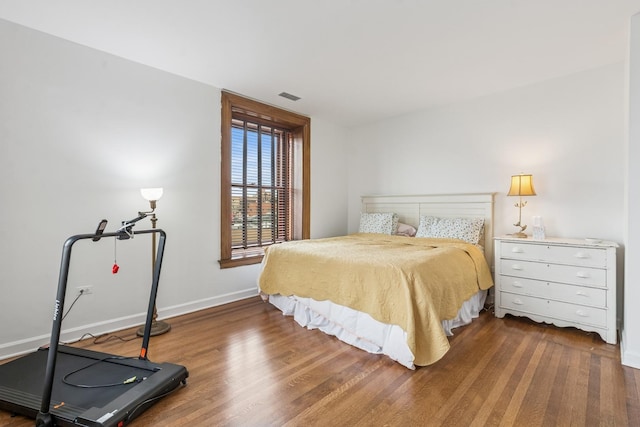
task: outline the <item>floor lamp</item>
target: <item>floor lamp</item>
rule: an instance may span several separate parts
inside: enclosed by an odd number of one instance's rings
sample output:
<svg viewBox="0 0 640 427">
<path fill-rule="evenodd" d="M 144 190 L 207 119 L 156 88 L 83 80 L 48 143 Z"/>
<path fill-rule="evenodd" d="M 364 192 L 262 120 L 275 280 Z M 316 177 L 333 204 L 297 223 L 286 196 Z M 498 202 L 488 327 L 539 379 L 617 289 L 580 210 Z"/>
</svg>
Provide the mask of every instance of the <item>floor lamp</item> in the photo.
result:
<svg viewBox="0 0 640 427">
<path fill-rule="evenodd" d="M 149 201 L 151 210 L 147 212 L 140 212 L 140 214 L 144 213 L 150 216 L 152 229 L 156 229 L 157 219 L 155 212 L 156 202 L 163 196 L 163 188 L 142 188 L 140 191 L 142 196 L 145 200 Z M 171 325 L 166 322 L 157 320 L 157 309 L 154 304 L 153 317 L 150 336 L 154 336 L 163 334 L 167 332 L 171 329 Z M 156 258 L 156 233 L 152 233 L 152 246 L 151 250 L 152 256 L 152 276 L 155 268 Z M 137 330 L 137 336 L 144 336 L 144 326 Z"/>
</svg>

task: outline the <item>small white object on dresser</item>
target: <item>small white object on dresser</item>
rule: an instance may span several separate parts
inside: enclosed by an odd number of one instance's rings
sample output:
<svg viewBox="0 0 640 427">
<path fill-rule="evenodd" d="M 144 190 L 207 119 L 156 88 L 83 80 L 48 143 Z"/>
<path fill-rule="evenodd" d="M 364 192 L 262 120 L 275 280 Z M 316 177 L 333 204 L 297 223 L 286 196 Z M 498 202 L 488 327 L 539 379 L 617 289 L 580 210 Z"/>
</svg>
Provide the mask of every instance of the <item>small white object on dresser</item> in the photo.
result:
<svg viewBox="0 0 640 427">
<path fill-rule="evenodd" d="M 571 326 L 587 331 L 597 332 L 606 343 L 617 344 L 616 301 L 616 253 L 617 243 L 595 239 L 578 239 L 548 238 L 540 240 L 526 239 L 504 236 L 495 239 L 495 316 L 501 318 L 507 313 L 519 316 L 525 316 L 535 321 L 551 323 L 561 327 Z"/>
</svg>

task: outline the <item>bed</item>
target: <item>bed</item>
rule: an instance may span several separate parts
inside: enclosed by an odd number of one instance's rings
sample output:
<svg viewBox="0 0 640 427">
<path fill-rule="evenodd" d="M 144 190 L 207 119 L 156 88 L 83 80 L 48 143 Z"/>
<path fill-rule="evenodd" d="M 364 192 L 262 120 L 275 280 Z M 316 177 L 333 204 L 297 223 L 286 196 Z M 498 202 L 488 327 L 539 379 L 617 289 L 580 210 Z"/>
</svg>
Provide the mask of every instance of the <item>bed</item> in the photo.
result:
<svg viewBox="0 0 640 427">
<path fill-rule="evenodd" d="M 451 195 L 378 196 L 362 196 L 359 232 L 345 236 L 289 242 L 267 248 L 258 284 L 261 295 L 286 315 L 291 315 L 301 325 L 310 329 L 318 329 L 356 347 L 372 353 L 384 354 L 410 369 L 435 363 L 450 349 L 447 337 L 456 328 L 471 322 L 483 308 L 487 291 L 493 284 L 490 271 L 493 254 L 493 194 L 455 194 Z M 416 230 L 418 237 L 409 237 Z"/>
</svg>

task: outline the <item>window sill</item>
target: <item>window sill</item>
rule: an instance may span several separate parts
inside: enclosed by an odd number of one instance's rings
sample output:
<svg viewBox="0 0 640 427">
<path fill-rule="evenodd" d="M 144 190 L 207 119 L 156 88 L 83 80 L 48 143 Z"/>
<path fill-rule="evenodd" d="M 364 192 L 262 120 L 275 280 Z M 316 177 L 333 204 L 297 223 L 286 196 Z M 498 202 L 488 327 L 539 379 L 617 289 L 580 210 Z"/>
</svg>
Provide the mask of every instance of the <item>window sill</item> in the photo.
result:
<svg viewBox="0 0 640 427">
<path fill-rule="evenodd" d="M 252 265 L 261 263 L 264 256 L 263 254 L 256 255 L 244 256 L 236 258 L 220 260 L 219 261 L 220 266 L 222 269 L 248 265 Z"/>
</svg>

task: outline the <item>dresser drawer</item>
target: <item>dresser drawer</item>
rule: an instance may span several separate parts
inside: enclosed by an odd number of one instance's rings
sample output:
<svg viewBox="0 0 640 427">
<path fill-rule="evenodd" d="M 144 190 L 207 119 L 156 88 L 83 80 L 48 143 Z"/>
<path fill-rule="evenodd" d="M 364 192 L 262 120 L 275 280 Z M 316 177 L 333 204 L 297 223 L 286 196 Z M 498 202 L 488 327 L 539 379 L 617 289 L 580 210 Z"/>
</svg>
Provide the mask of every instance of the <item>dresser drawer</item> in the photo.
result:
<svg viewBox="0 0 640 427">
<path fill-rule="evenodd" d="M 540 244 L 509 242 L 500 242 L 502 257 L 507 258 L 523 260 L 538 261 L 600 268 L 604 268 L 607 264 L 606 253 L 606 249 L 568 246 L 557 246 Z"/>
<path fill-rule="evenodd" d="M 561 320 L 600 327 L 606 327 L 607 323 L 606 315 L 607 310 L 542 299 L 528 296 L 513 294 L 505 292 L 500 292 L 500 307 L 510 310 L 539 315 Z"/>
<path fill-rule="evenodd" d="M 536 262 L 507 259 L 501 259 L 499 265 L 500 270 L 498 274 L 518 277 L 580 285 L 588 285 L 606 288 L 606 270 L 593 268 L 565 265 L 552 264 Z"/>
<path fill-rule="evenodd" d="M 529 279 L 517 277 L 506 276 L 502 276 L 500 281 L 501 283 L 501 290 L 511 293 L 537 297 L 559 301 L 604 308 L 607 308 L 606 294 L 606 290 L 599 288 L 593 288 Z"/>
</svg>

